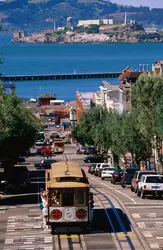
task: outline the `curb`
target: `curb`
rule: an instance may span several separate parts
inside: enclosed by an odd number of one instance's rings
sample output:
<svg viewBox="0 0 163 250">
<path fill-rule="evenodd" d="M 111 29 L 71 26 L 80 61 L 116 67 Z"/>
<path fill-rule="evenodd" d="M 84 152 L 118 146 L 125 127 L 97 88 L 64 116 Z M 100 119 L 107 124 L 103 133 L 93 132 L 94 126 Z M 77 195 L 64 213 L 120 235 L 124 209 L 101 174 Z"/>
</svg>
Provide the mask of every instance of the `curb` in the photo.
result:
<svg viewBox="0 0 163 250">
<path fill-rule="evenodd" d="M 128 218 L 131 223 L 133 229 L 136 233 L 140 242 L 144 249 L 145 250 L 146 250 L 150 249 L 148 244 L 144 238 L 144 236 L 142 235 L 135 222 L 131 215 L 129 213 L 127 209 L 123 203 L 119 200 L 117 198 L 114 194 L 110 194 L 111 196 L 117 200 L 125 212 Z"/>
</svg>

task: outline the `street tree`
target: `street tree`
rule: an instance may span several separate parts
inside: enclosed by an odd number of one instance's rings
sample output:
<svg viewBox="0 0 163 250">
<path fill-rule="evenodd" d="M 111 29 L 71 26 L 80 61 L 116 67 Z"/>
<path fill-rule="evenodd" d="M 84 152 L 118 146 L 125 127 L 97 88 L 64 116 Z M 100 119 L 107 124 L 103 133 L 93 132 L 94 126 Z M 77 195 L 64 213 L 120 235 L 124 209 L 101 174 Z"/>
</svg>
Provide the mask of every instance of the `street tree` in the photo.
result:
<svg viewBox="0 0 163 250">
<path fill-rule="evenodd" d="M 163 92 L 163 77 L 148 75 L 145 74 L 140 76 L 137 82 L 132 89 L 132 100 L 133 108 L 137 110 L 137 125 L 139 128 L 139 132 L 144 140 L 146 140 L 146 147 L 148 148 L 148 152 L 150 151 L 152 154 L 152 148 L 157 148 L 159 154 L 160 147 L 157 147 L 158 142 L 163 139 L 163 126 L 162 128 L 163 122 L 162 112 L 163 106 L 163 98 L 162 100 Z"/>
<path fill-rule="evenodd" d="M 14 92 L 7 94 L 1 94 L 0 97 L 0 158 L 8 167 L 11 166 L 17 162 L 17 158 L 21 155 L 32 146 L 35 140 L 36 133 L 39 127 L 39 122 L 36 117 L 32 113 L 32 112 L 25 107 L 20 99 L 16 96 Z"/>
</svg>

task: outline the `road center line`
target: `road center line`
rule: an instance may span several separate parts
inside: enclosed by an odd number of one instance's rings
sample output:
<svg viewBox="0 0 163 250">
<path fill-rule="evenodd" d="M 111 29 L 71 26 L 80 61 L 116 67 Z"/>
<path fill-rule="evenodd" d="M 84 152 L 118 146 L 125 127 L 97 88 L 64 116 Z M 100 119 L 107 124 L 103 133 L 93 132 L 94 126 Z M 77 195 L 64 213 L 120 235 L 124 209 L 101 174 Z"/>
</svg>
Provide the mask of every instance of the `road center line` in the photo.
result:
<svg viewBox="0 0 163 250">
<path fill-rule="evenodd" d="M 102 182 L 96 180 L 93 178 L 90 179 L 94 180 L 99 183 L 107 187 L 108 187 L 113 190 L 123 195 L 124 196 L 125 196 L 131 200 L 135 205 L 136 203 L 136 201 L 132 198 L 126 194 L 125 194 L 120 191 L 109 186 L 104 183 L 100 183 Z"/>
</svg>

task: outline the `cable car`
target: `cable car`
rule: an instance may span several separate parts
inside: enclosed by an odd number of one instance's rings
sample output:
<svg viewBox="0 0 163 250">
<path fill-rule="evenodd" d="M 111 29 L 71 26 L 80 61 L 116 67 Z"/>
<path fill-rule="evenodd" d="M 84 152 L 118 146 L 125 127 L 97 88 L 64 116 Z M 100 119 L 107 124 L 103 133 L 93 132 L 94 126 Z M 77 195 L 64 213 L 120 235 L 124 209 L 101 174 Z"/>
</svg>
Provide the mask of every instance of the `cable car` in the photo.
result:
<svg viewBox="0 0 163 250">
<path fill-rule="evenodd" d="M 92 220 L 92 215 L 89 203 L 89 190 L 90 188 L 87 176 L 82 168 L 80 168 L 79 164 L 75 162 L 58 162 L 52 164 L 51 169 L 46 170 L 46 189 L 48 192 L 48 223 L 51 227 L 52 235 L 56 232 L 65 233 L 82 232 L 88 229 Z"/>
<path fill-rule="evenodd" d="M 64 141 L 60 138 L 55 138 L 55 139 L 52 145 L 53 153 L 62 153 L 60 154 L 64 153 Z"/>
</svg>

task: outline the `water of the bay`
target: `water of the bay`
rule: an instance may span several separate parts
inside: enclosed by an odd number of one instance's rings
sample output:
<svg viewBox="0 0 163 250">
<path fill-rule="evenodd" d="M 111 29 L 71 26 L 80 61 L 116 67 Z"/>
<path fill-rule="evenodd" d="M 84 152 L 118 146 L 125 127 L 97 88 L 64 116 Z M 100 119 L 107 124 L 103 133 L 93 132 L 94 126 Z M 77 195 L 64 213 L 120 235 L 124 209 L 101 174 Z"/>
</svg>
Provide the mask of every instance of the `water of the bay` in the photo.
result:
<svg viewBox="0 0 163 250">
<path fill-rule="evenodd" d="M 143 63 L 145 68 L 151 69 L 152 63 L 156 60 L 163 59 L 163 43 L 145 43 L 121 44 L 123 43 L 115 44 L 38 44 L 34 43 L 30 44 L 20 43 L 11 43 L 12 35 L 10 34 L 0 34 L 0 50 L 3 54 L 5 59 L 3 64 L 0 65 L 0 72 L 4 75 L 17 75 L 40 74 L 78 73 L 97 72 L 119 72 L 127 66 L 131 66 L 134 70 L 138 70 Z M 76 91 L 81 91 L 86 92 L 93 91 L 97 91 L 102 80 L 106 80 L 113 84 L 120 84 L 118 79 L 86 79 L 84 80 L 55 80 L 33 81 L 16 82 L 16 92 L 18 96 L 25 98 L 38 98 L 39 95 L 45 93 L 51 93 L 56 94 L 57 99 L 64 99 L 65 101 L 74 100 L 75 98 Z"/>
</svg>

